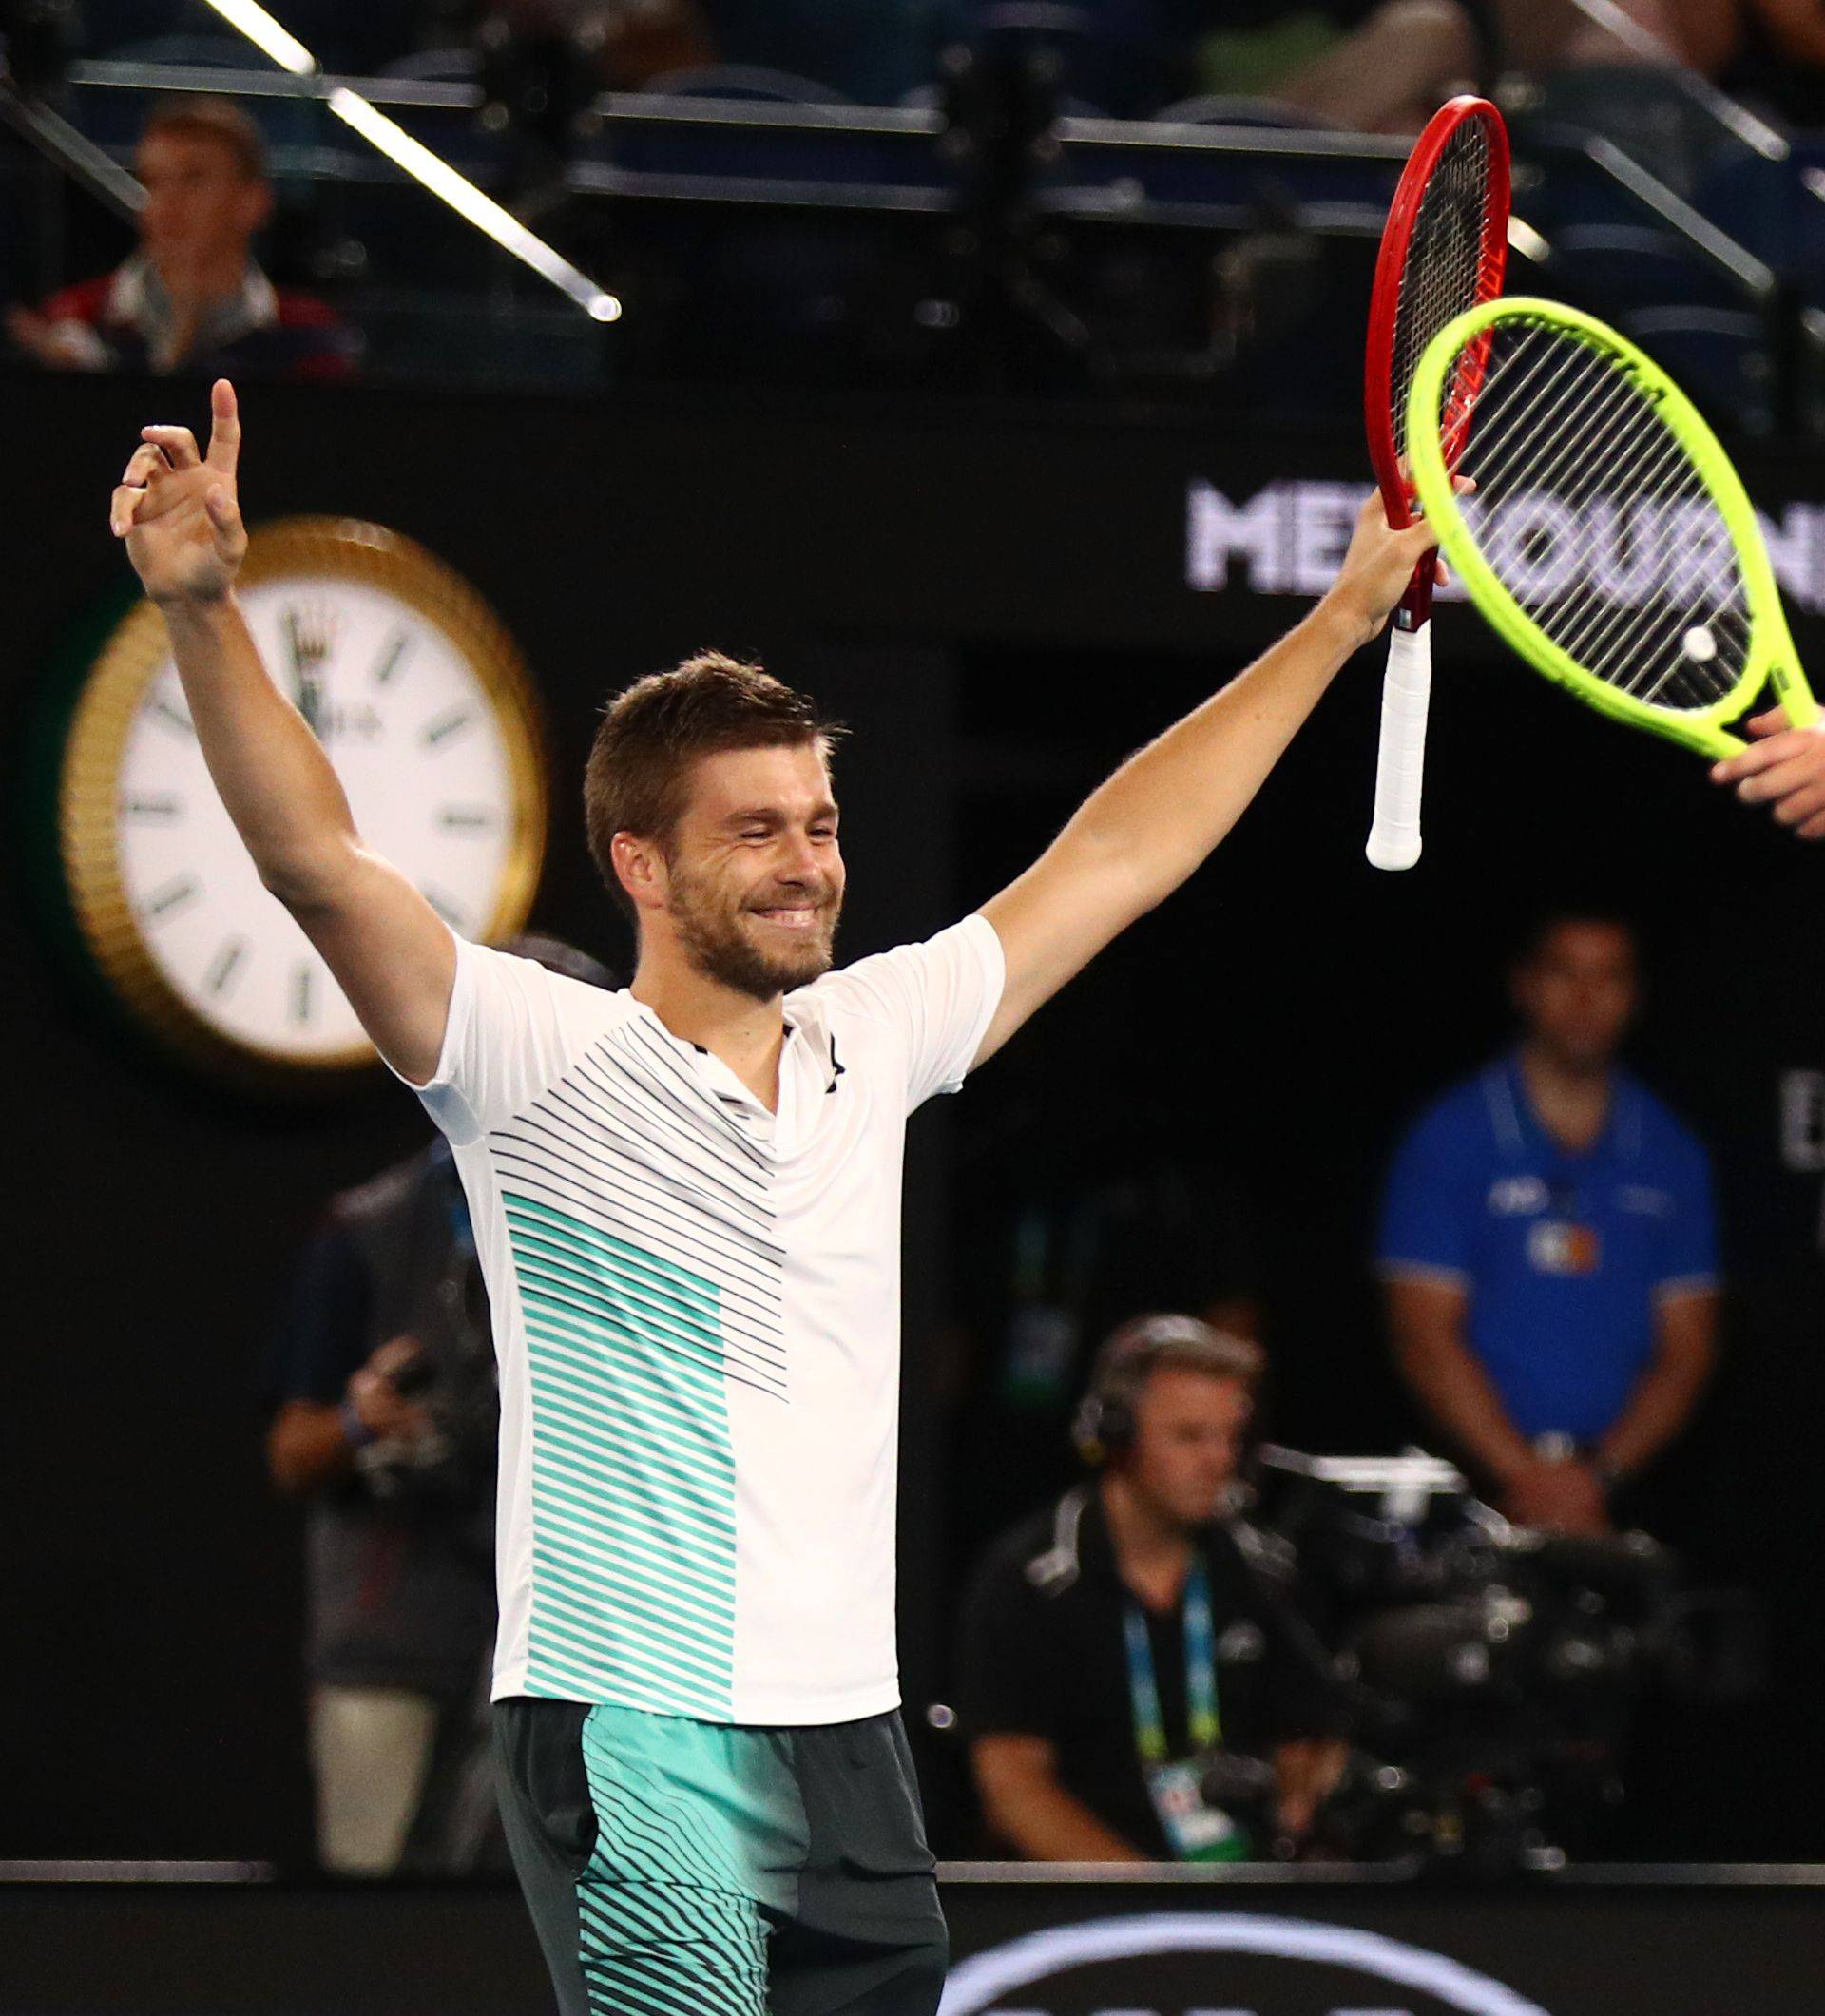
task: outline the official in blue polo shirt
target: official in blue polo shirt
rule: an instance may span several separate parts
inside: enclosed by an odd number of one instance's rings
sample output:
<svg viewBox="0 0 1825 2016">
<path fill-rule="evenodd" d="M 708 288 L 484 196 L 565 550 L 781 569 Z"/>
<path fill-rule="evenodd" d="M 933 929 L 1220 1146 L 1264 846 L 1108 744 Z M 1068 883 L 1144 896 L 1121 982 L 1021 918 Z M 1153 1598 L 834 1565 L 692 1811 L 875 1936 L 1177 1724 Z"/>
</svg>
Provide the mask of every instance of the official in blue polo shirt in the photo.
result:
<svg viewBox="0 0 1825 2016">
<path fill-rule="evenodd" d="M 1423 1111 L 1399 1147 L 1385 1195 L 1378 1253 L 1398 1367 L 1423 1408 L 1518 1523 L 1569 1531 L 1607 1531 L 1610 1498 L 1681 1432 L 1714 1366 L 1717 1298 L 1715 1234 L 1707 1159 L 1701 1146 L 1657 1098 L 1615 1062 L 1639 1001 L 1636 943 L 1630 927 L 1609 916 L 1564 913 L 1543 921 L 1514 970 L 1511 992 L 1524 1029 L 1519 1046 Z"/>
</svg>

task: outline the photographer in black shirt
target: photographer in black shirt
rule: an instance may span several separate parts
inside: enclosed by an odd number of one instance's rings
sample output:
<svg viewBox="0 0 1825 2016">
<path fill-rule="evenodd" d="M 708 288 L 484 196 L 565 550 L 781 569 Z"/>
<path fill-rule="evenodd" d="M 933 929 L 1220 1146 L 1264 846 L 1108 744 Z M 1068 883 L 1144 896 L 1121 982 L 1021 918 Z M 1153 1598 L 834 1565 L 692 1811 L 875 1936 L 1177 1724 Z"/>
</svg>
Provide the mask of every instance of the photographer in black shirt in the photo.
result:
<svg viewBox="0 0 1825 2016">
<path fill-rule="evenodd" d="M 319 1866 L 338 1875 L 461 1873 L 502 1862 L 485 1711 L 495 1613 L 493 1540 L 498 1391 L 489 1310 L 464 1193 L 449 1147 L 442 1142 L 334 1200 L 302 1259 L 270 1353 L 268 1469 L 278 1488 L 306 1505 L 308 1716 Z M 508 949 L 589 985 L 614 986 L 606 968 L 561 941 L 528 934 Z"/>
<path fill-rule="evenodd" d="M 1342 1712 L 1322 1650 L 1292 1604 L 1286 1554 L 1234 1513 L 1238 1470 L 1263 1360 L 1258 1348 L 1186 1315 L 1148 1315 L 1123 1325 L 1104 1344 L 1076 1428 L 1080 1450 L 1099 1473 L 999 1540 L 977 1571 L 961 1620 L 959 1710 L 988 1825 L 1007 1851 L 1033 1860 L 1232 1860 L 1260 1853 L 1270 1836 L 1298 1838 L 1343 1765 Z"/>
</svg>

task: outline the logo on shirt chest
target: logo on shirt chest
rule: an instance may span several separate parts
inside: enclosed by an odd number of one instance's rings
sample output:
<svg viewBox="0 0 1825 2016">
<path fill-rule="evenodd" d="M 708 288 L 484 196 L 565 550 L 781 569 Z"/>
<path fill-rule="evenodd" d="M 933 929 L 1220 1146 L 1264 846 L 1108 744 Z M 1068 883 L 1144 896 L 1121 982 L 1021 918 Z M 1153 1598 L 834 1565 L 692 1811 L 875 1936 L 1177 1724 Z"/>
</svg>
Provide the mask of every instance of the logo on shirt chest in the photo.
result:
<svg viewBox="0 0 1825 2016">
<path fill-rule="evenodd" d="M 1595 1274 L 1601 1262 L 1602 1240 L 1593 1227 L 1552 1219 L 1541 1219 L 1528 1229 L 1527 1249 L 1529 1263 L 1538 1274 L 1565 1277 L 1582 1277 Z"/>
<path fill-rule="evenodd" d="M 1492 1215 L 1508 1217 L 1531 1215 L 1546 1209 L 1549 1200 L 1548 1188 L 1544 1181 L 1535 1176 L 1510 1176 L 1497 1179 L 1491 1185 L 1488 1197 L 1488 1208 Z"/>
</svg>

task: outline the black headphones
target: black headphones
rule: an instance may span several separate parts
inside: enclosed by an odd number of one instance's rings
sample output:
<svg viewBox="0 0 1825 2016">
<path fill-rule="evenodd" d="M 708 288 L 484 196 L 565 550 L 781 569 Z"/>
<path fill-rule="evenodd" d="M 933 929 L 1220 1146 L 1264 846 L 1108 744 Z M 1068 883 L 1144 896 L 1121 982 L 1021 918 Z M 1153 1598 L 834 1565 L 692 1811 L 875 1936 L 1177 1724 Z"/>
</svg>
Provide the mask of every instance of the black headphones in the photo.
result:
<svg viewBox="0 0 1825 2016">
<path fill-rule="evenodd" d="M 1170 1362 L 1238 1379 L 1253 1390 L 1263 1369 L 1263 1354 L 1254 1342 L 1226 1334 L 1197 1317 L 1174 1314 L 1152 1314 L 1129 1319 L 1111 1333 L 1098 1351 L 1088 1386 L 1073 1415 L 1070 1433 L 1081 1460 L 1091 1468 L 1109 1465 L 1131 1448 L 1135 1434 L 1134 1402 L 1155 1366 Z"/>
</svg>

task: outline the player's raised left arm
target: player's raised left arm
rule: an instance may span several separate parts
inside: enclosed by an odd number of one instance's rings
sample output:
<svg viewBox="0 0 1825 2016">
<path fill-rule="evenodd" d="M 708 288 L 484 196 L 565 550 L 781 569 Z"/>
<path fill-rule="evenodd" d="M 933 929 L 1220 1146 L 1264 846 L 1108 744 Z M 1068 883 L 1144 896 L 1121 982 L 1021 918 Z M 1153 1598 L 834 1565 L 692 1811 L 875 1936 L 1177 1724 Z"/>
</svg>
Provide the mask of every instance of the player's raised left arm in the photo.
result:
<svg viewBox="0 0 1825 2016">
<path fill-rule="evenodd" d="M 1366 501 L 1337 579 L 1311 613 L 1247 670 L 1122 765 L 1084 804 L 1036 863 L 983 908 L 1001 942 L 1007 968 L 1005 992 L 974 1062 L 981 1064 L 1117 934 L 1181 884 L 1228 833 L 1343 663 L 1379 631 L 1433 539 L 1423 523 L 1397 532 L 1390 528 L 1377 495 Z"/>
</svg>

